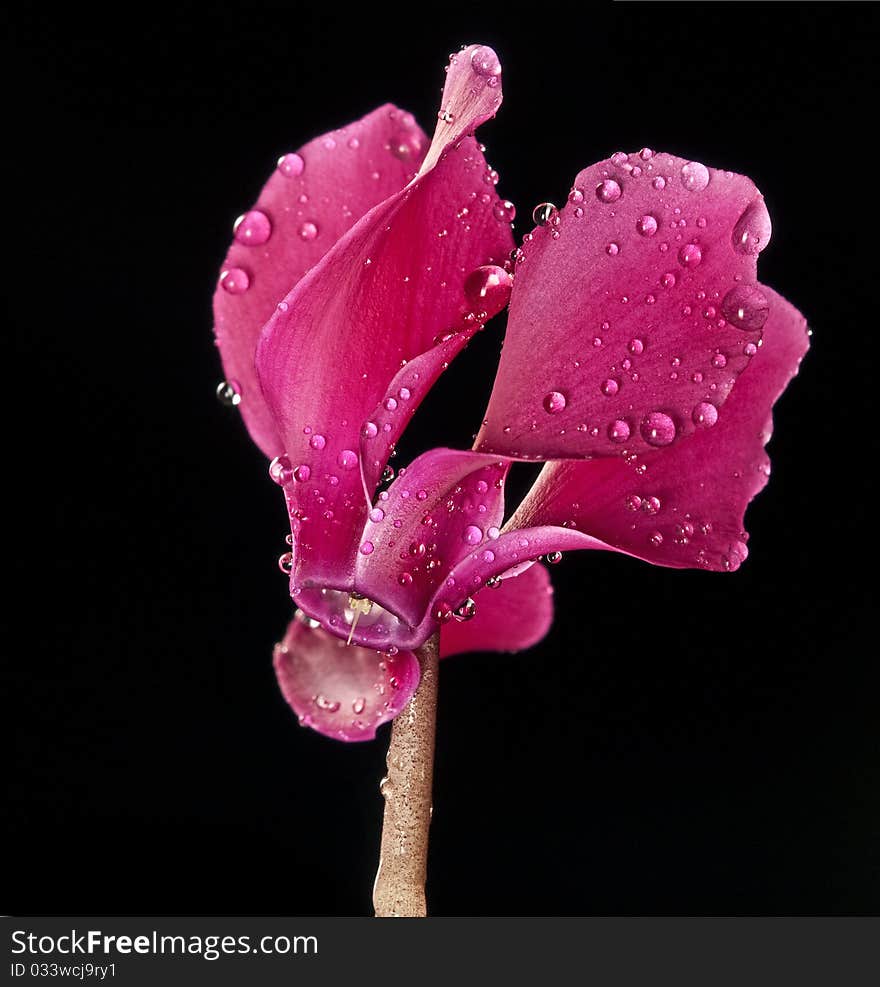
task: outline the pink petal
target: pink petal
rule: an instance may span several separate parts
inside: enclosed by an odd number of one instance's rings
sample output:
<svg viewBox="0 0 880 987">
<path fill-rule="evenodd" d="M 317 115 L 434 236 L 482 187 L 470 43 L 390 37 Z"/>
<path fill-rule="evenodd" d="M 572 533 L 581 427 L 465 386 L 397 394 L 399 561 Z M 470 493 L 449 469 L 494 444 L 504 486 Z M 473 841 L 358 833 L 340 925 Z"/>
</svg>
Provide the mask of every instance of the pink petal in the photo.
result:
<svg viewBox="0 0 880 987">
<path fill-rule="evenodd" d="M 402 710 L 416 690 L 420 675 L 418 662 L 412 653 L 404 651 L 392 656 L 356 646 L 347 647 L 345 642 L 317 627 L 311 627 L 300 613 L 290 624 L 282 642 L 274 648 L 274 666 L 282 693 L 302 723 L 327 736 L 348 741 L 373 740 L 378 726 L 390 720 Z"/>
<path fill-rule="evenodd" d="M 358 644 L 381 649 L 417 647 L 469 597 L 476 587 L 457 583 L 450 575 L 459 562 L 473 556 L 489 560 L 503 517 L 503 483 L 508 463 L 467 451 L 434 449 L 415 460 L 376 502 L 356 543 L 356 560 L 348 569 L 304 545 L 292 585 L 296 604 L 334 634 L 348 636 Z M 354 592 L 370 601 L 369 612 L 357 618 L 349 596 Z"/>
<path fill-rule="evenodd" d="M 748 178 L 648 150 L 628 156 L 621 153 L 580 173 L 565 208 L 526 238 L 516 269 L 507 333 L 495 385 L 476 449 L 528 459 L 578 458 L 616 453 L 623 447 L 640 453 L 681 440 L 695 431 L 694 410 L 706 400 L 721 408 L 738 376 L 749 363 L 748 350 L 759 342 L 767 310 L 768 291 L 756 285 L 756 256 L 769 240 L 770 222 L 761 196 Z"/>
<path fill-rule="evenodd" d="M 512 244 L 509 222 L 496 218 L 494 179 L 473 137 L 460 138 L 456 129 L 452 146 L 439 136 L 441 151 L 434 166 L 362 218 L 296 286 L 266 324 L 258 347 L 257 364 L 263 390 L 285 447 L 286 494 L 295 539 L 293 587 L 321 578 L 335 589 L 351 584 L 359 544 L 351 535 L 363 529 L 372 496 L 396 440 L 431 385 L 487 317 L 498 310 L 498 291 L 507 294 L 500 275 L 486 298 L 467 281 L 477 268 L 502 264 Z"/>
<path fill-rule="evenodd" d="M 440 641 L 441 657 L 472 651 L 518 651 L 531 647 L 540 641 L 548 631 L 553 619 L 553 590 L 548 572 L 543 565 L 533 565 L 518 576 L 502 580 L 496 588 L 484 588 L 474 595 L 474 618 L 464 621 L 454 619 L 442 626 Z"/>
<path fill-rule="evenodd" d="M 548 464 L 507 528 L 521 528 L 537 550 L 561 549 L 583 547 L 608 547 L 657 564 L 675 567 L 699 567 L 719 571 L 737 569 L 747 554 L 743 517 L 749 502 L 765 486 L 770 470 L 764 447 L 772 432 L 771 407 L 795 373 L 808 345 L 805 319 L 794 307 L 770 289 L 764 289 L 771 310 L 764 328 L 763 341 L 723 408 L 717 412 L 708 403 L 703 412 L 703 424 L 690 438 L 667 449 L 587 462 L 557 462 Z"/>
<path fill-rule="evenodd" d="M 388 104 L 344 128 L 316 138 L 297 152 L 282 156 L 252 210 L 242 216 L 223 266 L 214 299 L 215 331 L 227 380 L 234 381 L 241 396 L 240 410 L 253 439 L 270 459 L 285 450 L 266 406 L 256 377 L 254 354 L 259 333 L 279 303 L 303 275 L 371 208 L 402 188 L 417 171 L 429 142 L 410 114 Z"/>
</svg>

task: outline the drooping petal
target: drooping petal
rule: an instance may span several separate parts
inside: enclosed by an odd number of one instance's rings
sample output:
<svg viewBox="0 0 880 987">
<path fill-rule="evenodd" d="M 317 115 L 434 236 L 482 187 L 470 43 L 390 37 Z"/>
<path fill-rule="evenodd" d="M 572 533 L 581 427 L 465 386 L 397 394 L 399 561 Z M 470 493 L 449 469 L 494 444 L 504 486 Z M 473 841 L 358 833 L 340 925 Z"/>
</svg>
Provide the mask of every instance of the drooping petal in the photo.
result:
<svg viewBox="0 0 880 987">
<path fill-rule="evenodd" d="M 465 621 L 454 619 L 442 626 L 440 640 L 440 657 L 474 651 L 493 651 L 512 652 L 526 649 L 538 643 L 548 631 L 553 619 L 553 589 L 547 569 L 536 563 L 515 577 L 502 580 L 496 588 L 485 588 L 474 596 L 473 618 Z M 470 608 L 465 608 L 464 613 L 470 612 Z"/>
<path fill-rule="evenodd" d="M 597 539 L 606 546 L 663 566 L 698 567 L 717 571 L 736 570 L 747 555 L 744 513 L 750 501 L 764 487 L 771 468 L 764 447 L 772 432 L 772 406 L 796 372 L 809 343 L 804 316 L 771 289 L 764 289 L 770 313 L 764 328 L 763 341 L 722 409 L 707 402 L 700 411 L 701 421 L 694 435 L 668 449 L 600 460 L 549 463 L 507 527 L 531 539 L 540 550 L 578 548 L 580 538 Z M 582 547 L 601 547 L 589 540 Z"/>
<path fill-rule="evenodd" d="M 475 587 L 458 584 L 450 574 L 460 561 L 473 555 L 489 557 L 503 518 L 503 482 L 509 465 L 495 458 L 466 451 L 434 449 L 415 460 L 378 499 L 357 539 L 356 563 L 347 571 L 333 559 L 321 564 L 317 553 L 304 553 L 292 587 L 295 603 L 334 634 L 349 635 L 358 644 L 384 649 L 417 647 L 468 598 Z M 365 612 L 359 612 L 350 599 L 353 592 L 370 602 Z"/>
<path fill-rule="evenodd" d="M 579 173 L 566 207 L 527 237 L 517 264 L 506 338 L 492 396 L 475 449 L 529 459 L 579 458 L 618 453 L 622 447 L 641 452 L 670 445 L 695 432 L 697 409 L 705 401 L 721 407 L 759 340 L 768 314 L 768 291 L 755 283 L 757 254 L 769 241 L 770 223 L 761 195 L 748 178 L 648 150 L 632 155 L 618 154 Z"/>
<path fill-rule="evenodd" d="M 402 710 L 416 690 L 420 676 L 418 661 L 411 652 L 402 651 L 392 656 L 352 645 L 347 647 L 345 642 L 318 627 L 310 626 L 306 618 L 299 614 L 290 623 L 284 638 L 274 649 L 274 666 L 281 691 L 303 724 L 327 736 L 348 741 L 361 741 L 373 739 L 378 726 L 390 720 Z"/>
<path fill-rule="evenodd" d="M 428 147 L 428 139 L 409 113 L 387 104 L 344 128 L 316 138 L 297 151 L 282 156 L 252 209 L 239 218 L 214 297 L 215 332 L 226 377 L 240 400 L 239 407 L 252 438 L 270 459 L 285 452 L 257 382 L 254 356 L 259 333 L 275 309 L 301 277 L 370 209 L 404 187 L 419 167 Z"/>
<path fill-rule="evenodd" d="M 455 134 L 451 145 L 443 132 L 437 137 L 441 151 L 435 165 L 369 213 L 300 281 L 269 320 L 260 339 L 257 356 L 258 373 L 285 451 L 286 490 L 295 540 L 293 588 L 321 570 L 338 578 L 342 572 L 351 575 L 358 545 L 351 533 L 362 530 L 372 497 L 395 441 L 434 380 L 499 304 L 497 293 L 509 291 L 509 278 L 500 267 L 513 245 L 509 222 L 495 215 L 495 179 L 474 139 Z M 498 268 L 486 281 L 491 298 L 474 290 L 471 273 L 488 265 Z M 493 87 L 493 102 L 500 100 L 500 86 Z"/>
</svg>

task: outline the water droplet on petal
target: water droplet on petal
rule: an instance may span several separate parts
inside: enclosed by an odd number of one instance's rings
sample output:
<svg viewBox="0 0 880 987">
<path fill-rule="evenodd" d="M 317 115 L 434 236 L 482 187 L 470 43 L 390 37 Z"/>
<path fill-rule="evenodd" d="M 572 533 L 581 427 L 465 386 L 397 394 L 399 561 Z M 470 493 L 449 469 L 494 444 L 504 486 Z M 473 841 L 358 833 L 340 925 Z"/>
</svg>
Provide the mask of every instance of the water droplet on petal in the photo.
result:
<svg viewBox="0 0 880 987">
<path fill-rule="evenodd" d="M 717 422 L 718 416 L 718 410 L 716 406 L 709 402 L 699 402 L 693 410 L 692 417 L 694 424 L 700 427 L 711 427 Z"/>
<path fill-rule="evenodd" d="M 622 419 L 617 419 L 608 426 L 608 436 L 610 440 L 616 443 L 623 443 L 630 437 L 631 431 L 628 422 Z"/>
<path fill-rule="evenodd" d="M 516 215 L 516 210 L 514 204 L 508 200 L 501 200 L 496 202 L 493 208 L 493 213 L 495 217 L 499 222 L 512 223 Z"/>
<path fill-rule="evenodd" d="M 215 392 L 216 396 L 220 403 L 227 407 L 235 407 L 241 403 L 241 393 L 240 386 L 237 381 L 231 379 L 222 381 L 218 384 Z"/>
<path fill-rule="evenodd" d="M 645 416 L 640 425 L 640 432 L 644 440 L 651 446 L 660 447 L 670 444 L 676 438 L 676 427 L 672 418 L 663 412 L 655 411 Z"/>
<path fill-rule="evenodd" d="M 563 557 L 562 552 L 557 551 L 546 554 L 546 561 L 550 564 L 556 565 L 560 563 Z"/>
<path fill-rule="evenodd" d="M 465 622 L 470 620 L 476 616 L 477 609 L 475 601 L 469 596 L 460 606 L 453 611 L 453 615 L 458 622 Z"/>
<path fill-rule="evenodd" d="M 699 265 L 702 259 L 702 252 L 700 246 L 696 244 L 690 243 L 680 247 L 678 254 L 678 259 L 682 266 L 690 268 L 694 268 Z"/>
<path fill-rule="evenodd" d="M 609 378 L 602 383 L 601 388 L 602 393 L 606 396 L 613 396 L 617 394 L 619 389 L 619 384 L 617 380 Z"/>
<path fill-rule="evenodd" d="M 500 76 L 501 72 L 501 66 L 500 61 L 495 51 L 490 47 L 481 45 L 474 49 L 471 56 L 471 65 L 475 73 L 482 78 L 494 78 Z"/>
<path fill-rule="evenodd" d="M 250 278 L 248 274 L 244 269 L 234 267 L 224 270 L 221 274 L 220 279 L 220 283 L 224 290 L 230 294 L 235 295 L 246 293 L 250 286 Z"/>
<path fill-rule="evenodd" d="M 279 158 L 277 164 L 278 171 L 287 178 L 292 178 L 300 176 L 305 168 L 305 163 L 302 157 L 296 153 L 288 153 Z"/>
<path fill-rule="evenodd" d="M 483 532 L 477 525 L 469 525 L 463 530 L 462 539 L 466 544 L 473 545 L 479 544 L 483 539 Z"/>
<path fill-rule="evenodd" d="M 644 341 L 638 338 L 633 338 L 628 345 L 629 352 L 635 355 L 640 355 L 644 350 Z"/>
<path fill-rule="evenodd" d="M 293 477 L 293 468 L 289 457 L 284 454 L 273 459 L 269 465 L 269 473 L 270 477 L 276 484 L 283 485 L 290 482 Z"/>
<path fill-rule="evenodd" d="M 509 300 L 514 279 L 503 268 L 493 265 L 485 265 L 474 270 L 465 281 L 464 291 L 467 302 L 472 311 L 481 312 L 485 311 L 488 319 L 505 308 Z"/>
<path fill-rule="evenodd" d="M 311 476 L 311 468 L 306 464 L 300 464 L 293 472 L 293 478 L 298 482 L 307 482 Z"/>
<path fill-rule="evenodd" d="M 312 448 L 319 451 L 324 449 L 326 445 L 326 440 L 324 436 L 316 433 L 310 439 L 309 443 Z"/>
<path fill-rule="evenodd" d="M 374 544 L 370 541 L 364 541 L 361 545 L 359 550 L 361 554 L 367 556 L 373 553 L 374 549 Z"/>
<path fill-rule="evenodd" d="M 278 558 L 278 568 L 286 575 L 290 575 L 293 567 L 293 554 L 290 552 L 285 552 Z"/>
<path fill-rule="evenodd" d="M 735 224 L 732 236 L 732 243 L 735 251 L 745 255 L 757 255 L 766 246 L 770 239 L 772 230 L 770 217 L 763 200 L 759 199 L 748 206 Z"/>
<path fill-rule="evenodd" d="M 610 256 L 616 256 L 619 252 L 619 246 L 616 242 L 611 242 L 606 245 L 606 253 Z"/>
<path fill-rule="evenodd" d="M 271 222 L 266 214 L 258 210 L 251 210 L 238 217 L 234 225 L 234 239 L 239 243 L 251 246 L 257 246 L 266 243 L 270 238 L 272 230 Z"/>
<path fill-rule="evenodd" d="M 565 396 L 561 392 L 555 391 L 551 391 L 543 398 L 543 406 L 545 411 L 550 414 L 557 414 L 561 412 L 565 409 L 567 402 Z"/>
<path fill-rule="evenodd" d="M 600 202 L 607 203 L 612 203 L 617 201 L 622 196 L 622 189 L 618 182 L 613 179 L 607 179 L 597 185 L 595 190 L 596 196 Z"/>
<path fill-rule="evenodd" d="M 636 224 L 637 231 L 640 235 L 648 237 L 652 236 L 657 232 L 658 226 L 658 222 L 654 216 L 647 214 L 640 217 Z"/>
<path fill-rule="evenodd" d="M 308 221 L 301 225 L 299 232 L 300 237 L 305 241 L 312 241 L 318 236 L 318 229 L 315 223 Z"/>
<path fill-rule="evenodd" d="M 751 285 L 738 285 L 729 291 L 725 296 L 721 304 L 721 311 L 728 322 L 740 329 L 747 331 L 757 331 L 763 328 L 769 315 L 769 303 L 767 298 L 757 286 Z"/>
<path fill-rule="evenodd" d="M 340 452 L 337 458 L 337 462 L 339 466 L 345 469 L 353 469 L 358 464 L 358 456 L 354 451 L 345 449 Z"/>
<path fill-rule="evenodd" d="M 543 202 L 536 206 L 533 211 L 532 216 L 534 223 L 539 226 L 552 225 L 557 225 L 559 221 L 559 216 L 558 211 L 554 204 L 549 202 Z"/>
<path fill-rule="evenodd" d="M 702 164 L 698 162 L 688 162 L 682 166 L 680 174 L 682 186 L 689 191 L 701 191 L 708 186 L 710 179 L 710 174 L 707 168 Z"/>
</svg>

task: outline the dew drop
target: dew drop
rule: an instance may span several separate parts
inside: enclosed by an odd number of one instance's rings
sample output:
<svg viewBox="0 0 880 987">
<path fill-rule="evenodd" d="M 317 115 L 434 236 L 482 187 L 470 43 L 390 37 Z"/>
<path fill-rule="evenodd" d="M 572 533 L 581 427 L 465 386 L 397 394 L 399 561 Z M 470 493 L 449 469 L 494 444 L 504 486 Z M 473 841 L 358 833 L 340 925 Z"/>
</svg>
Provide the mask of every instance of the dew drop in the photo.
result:
<svg viewBox="0 0 880 987">
<path fill-rule="evenodd" d="M 477 525 L 469 525 L 463 530 L 462 539 L 466 544 L 473 545 L 479 544 L 483 538 L 483 532 Z"/>
<path fill-rule="evenodd" d="M 508 200 L 498 200 L 493 207 L 493 214 L 496 220 L 500 222 L 511 223 L 515 220 L 516 210 L 514 204 Z"/>
<path fill-rule="evenodd" d="M 707 168 L 701 163 L 692 161 L 683 165 L 680 172 L 681 184 L 689 191 L 702 191 L 708 186 L 710 179 L 710 174 Z"/>
<path fill-rule="evenodd" d="M 359 551 L 361 555 L 367 556 L 373 553 L 374 549 L 374 544 L 370 541 L 366 541 L 361 544 Z"/>
<path fill-rule="evenodd" d="M 282 455 L 274 458 L 270 463 L 269 468 L 269 476 L 277 485 L 283 485 L 290 482 L 293 477 L 293 471 L 292 464 L 288 456 Z"/>
<path fill-rule="evenodd" d="M 613 179 L 606 179 L 596 186 L 595 193 L 599 201 L 607 204 L 615 202 L 621 198 L 622 190 L 618 182 Z"/>
<path fill-rule="evenodd" d="M 339 466 L 345 469 L 353 469 L 358 464 L 358 456 L 354 451 L 346 449 L 340 452 L 337 458 L 337 462 Z"/>
<path fill-rule="evenodd" d="M 309 443 L 312 448 L 319 451 L 324 449 L 326 445 L 326 438 L 321 434 L 317 433 L 311 436 Z"/>
<path fill-rule="evenodd" d="M 544 398 L 542 403 L 545 411 L 550 414 L 557 414 L 561 412 L 565 409 L 567 402 L 565 397 L 561 392 L 555 391 L 550 391 Z"/>
<path fill-rule="evenodd" d="M 548 563 L 554 565 L 559 564 L 562 560 L 563 556 L 562 552 L 556 551 L 547 554 L 545 558 Z"/>
<path fill-rule="evenodd" d="M 373 508 L 369 513 L 370 520 L 374 523 L 380 523 L 385 517 L 385 512 L 380 508 Z"/>
<path fill-rule="evenodd" d="M 471 56 L 471 65 L 475 74 L 483 78 L 495 78 L 501 75 L 501 66 L 500 61 L 496 53 L 491 47 L 481 45 L 474 49 Z"/>
<path fill-rule="evenodd" d="M 288 153 L 279 158 L 277 164 L 277 169 L 284 177 L 289 178 L 297 177 L 303 173 L 305 163 L 302 157 L 296 153 Z"/>
<path fill-rule="evenodd" d="M 366 706 L 366 701 L 365 697 L 357 697 L 352 703 L 352 709 L 354 714 L 358 715 L 362 714 Z"/>
<path fill-rule="evenodd" d="M 643 353 L 644 349 L 644 341 L 638 338 L 633 338 L 628 345 L 629 352 L 634 355 L 639 355 Z"/>
<path fill-rule="evenodd" d="M 611 242 L 606 245 L 606 253 L 610 256 L 617 256 L 620 250 L 619 245 L 615 242 Z"/>
<path fill-rule="evenodd" d="M 681 265 L 688 268 L 694 268 L 699 265 L 702 259 L 702 252 L 700 246 L 696 244 L 690 243 L 681 247 L 678 252 L 678 260 Z"/>
<path fill-rule="evenodd" d="M 453 615 L 456 620 L 460 622 L 465 622 L 473 619 L 476 615 L 477 610 L 475 601 L 469 596 L 462 604 L 453 611 Z"/>
<path fill-rule="evenodd" d="M 220 283 L 224 290 L 230 294 L 237 295 L 245 293 L 250 288 L 250 278 L 248 274 L 244 269 L 235 267 L 224 270 L 221 274 L 220 279 Z"/>
<path fill-rule="evenodd" d="M 651 446 L 660 447 L 668 445 L 676 438 L 676 427 L 672 417 L 662 412 L 656 411 L 647 414 L 640 424 L 640 432 L 643 439 Z"/>
<path fill-rule="evenodd" d="M 222 381 L 217 385 L 215 393 L 218 400 L 222 404 L 227 407 L 235 407 L 239 405 L 241 401 L 241 391 L 240 386 L 236 380 L 232 379 Z"/>
<path fill-rule="evenodd" d="M 385 400 L 383 404 L 384 408 L 388 411 L 394 411 L 398 408 L 398 403 L 396 399 L 392 397 L 390 397 Z"/>
<path fill-rule="evenodd" d="M 767 298 L 757 286 L 751 285 L 737 285 L 726 294 L 721 304 L 721 310 L 723 315 L 731 324 L 744 331 L 757 331 L 763 328 L 769 315 L 769 303 Z"/>
<path fill-rule="evenodd" d="M 662 545 L 663 541 L 663 535 L 659 532 L 654 532 L 650 537 L 650 542 L 654 547 L 658 547 Z"/>
<path fill-rule="evenodd" d="M 537 226 L 557 225 L 559 221 L 559 214 L 557 209 L 553 203 L 547 202 L 543 202 L 535 207 L 532 214 L 532 219 Z"/>
<path fill-rule="evenodd" d="M 732 243 L 735 251 L 741 254 L 754 256 L 765 248 L 771 237 L 771 221 L 763 199 L 759 199 L 749 205 L 735 224 L 732 236 Z"/>
<path fill-rule="evenodd" d="M 656 218 L 649 214 L 641 216 L 636 225 L 636 230 L 640 235 L 648 237 L 652 236 L 657 232 L 658 226 Z"/>
<path fill-rule="evenodd" d="M 293 554 L 290 552 L 284 552 L 278 559 L 278 568 L 286 575 L 290 575 L 293 567 Z"/>
<path fill-rule="evenodd" d="M 610 378 L 604 381 L 601 386 L 601 392 L 606 396 L 613 396 L 617 394 L 619 389 L 619 384 L 617 380 Z"/>
<path fill-rule="evenodd" d="M 266 214 L 258 210 L 251 210 L 238 217 L 234 225 L 234 239 L 239 243 L 250 246 L 256 246 L 264 244 L 269 240 L 272 230 L 271 222 Z"/>
<path fill-rule="evenodd" d="M 514 279 L 503 268 L 493 265 L 485 265 L 474 270 L 465 281 L 464 288 L 465 298 L 472 311 L 483 312 L 490 318 L 505 308 L 509 300 Z"/>
<path fill-rule="evenodd" d="M 398 577 L 398 581 L 399 585 L 406 587 L 411 585 L 413 581 L 413 578 L 410 572 L 405 571 L 400 573 Z"/>
<path fill-rule="evenodd" d="M 711 427 L 717 422 L 718 416 L 718 410 L 715 405 L 709 402 L 700 402 L 694 407 L 692 414 L 693 423 L 699 427 Z"/>
<path fill-rule="evenodd" d="M 315 223 L 309 221 L 302 224 L 299 231 L 300 238 L 306 241 L 312 241 L 318 236 L 318 229 Z"/>
<path fill-rule="evenodd" d="M 642 503 L 642 498 L 635 494 L 631 494 L 626 497 L 625 504 L 628 510 L 634 512 L 638 511 Z"/>
<path fill-rule="evenodd" d="M 293 472 L 293 478 L 298 482 L 306 482 L 310 479 L 311 473 L 310 467 L 306 464 L 300 464 Z"/>
<path fill-rule="evenodd" d="M 378 427 L 373 421 L 367 421 L 362 425 L 361 433 L 364 438 L 370 439 L 375 437 L 378 433 Z"/>
<path fill-rule="evenodd" d="M 622 419 L 617 419 L 608 426 L 608 436 L 610 440 L 616 443 L 623 443 L 630 437 L 631 431 L 630 427 L 627 421 Z"/>
</svg>

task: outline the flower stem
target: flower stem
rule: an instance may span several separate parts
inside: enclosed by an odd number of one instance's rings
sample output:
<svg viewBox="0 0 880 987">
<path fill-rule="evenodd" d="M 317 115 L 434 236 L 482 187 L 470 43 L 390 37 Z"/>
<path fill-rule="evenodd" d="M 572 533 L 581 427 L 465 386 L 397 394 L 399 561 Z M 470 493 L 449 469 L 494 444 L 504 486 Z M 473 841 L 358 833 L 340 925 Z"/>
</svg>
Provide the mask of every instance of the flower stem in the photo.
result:
<svg viewBox="0 0 880 987">
<path fill-rule="evenodd" d="M 387 775 L 380 784 L 385 803 L 379 863 L 373 893 L 373 902 L 376 917 L 426 917 L 425 887 L 429 830 L 432 808 L 431 797 L 434 755 L 439 651 L 439 634 L 435 634 L 416 653 L 422 671 L 418 689 L 406 707 L 393 721 L 391 739 L 387 756 Z"/>
</svg>

